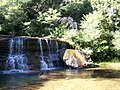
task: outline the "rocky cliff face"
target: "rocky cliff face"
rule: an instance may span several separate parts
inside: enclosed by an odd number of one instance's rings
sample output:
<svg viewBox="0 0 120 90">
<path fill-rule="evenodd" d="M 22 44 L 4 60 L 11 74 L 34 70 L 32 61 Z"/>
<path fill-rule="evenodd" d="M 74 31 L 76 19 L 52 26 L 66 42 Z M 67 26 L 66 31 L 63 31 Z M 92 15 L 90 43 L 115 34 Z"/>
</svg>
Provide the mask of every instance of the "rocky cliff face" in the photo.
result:
<svg viewBox="0 0 120 90">
<path fill-rule="evenodd" d="M 9 51 L 9 43 L 8 45 L 9 41 L 9 37 L 7 36 L 8 37 L 2 36 L 0 36 L 0 70 L 3 69 L 5 69 L 5 65 L 6 61 Z"/>
<path fill-rule="evenodd" d="M 41 52 L 40 51 L 40 47 L 38 41 L 39 38 L 27 37 L 21 37 L 24 38 L 24 42 L 25 54 L 28 60 L 27 66 L 28 64 L 28 69 L 40 69 L 41 65 L 40 67 L 40 56 Z M 10 52 L 10 46 L 9 48 L 10 44 L 10 39 L 12 38 L 16 38 L 12 36 L 5 36 L 1 35 L 0 38 L 0 70 L 5 70 L 6 62 L 7 59 Z M 49 39 L 43 38 L 41 39 L 42 41 L 42 45 L 43 51 L 45 55 L 49 55 L 48 52 L 49 54 L 49 50 L 53 51 L 57 49 L 55 48 L 56 40 L 57 39 Z M 66 47 L 67 44 L 66 43 L 61 41 L 57 41 L 58 45 L 59 50 L 60 49 Z M 63 62 L 61 61 L 57 63 L 61 64 Z M 49 42 L 49 49 L 48 47 L 47 42 L 48 42 Z M 52 51 L 51 53 L 51 55 L 54 55 Z M 56 61 L 53 61 L 53 63 L 56 63 Z M 47 39 L 48 41 L 46 42 Z M 56 64 L 55 65 L 56 67 Z"/>
<path fill-rule="evenodd" d="M 26 38 L 25 43 L 25 48 L 26 54 L 28 61 L 28 68 L 31 69 L 40 69 L 40 64 L 39 57 L 40 53 L 39 50 L 40 52 L 39 48 L 38 39 L 36 38 Z"/>
</svg>

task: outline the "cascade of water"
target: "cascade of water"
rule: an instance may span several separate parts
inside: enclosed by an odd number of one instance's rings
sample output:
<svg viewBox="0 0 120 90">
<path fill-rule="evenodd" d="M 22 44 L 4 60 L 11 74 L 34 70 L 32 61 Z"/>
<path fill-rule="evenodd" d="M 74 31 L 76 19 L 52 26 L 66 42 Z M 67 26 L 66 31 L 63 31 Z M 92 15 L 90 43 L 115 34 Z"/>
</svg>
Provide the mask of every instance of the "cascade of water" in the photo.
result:
<svg viewBox="0 0 120 90">
<path fill-rule="evenodd" d="M 49 68 L 53 68 L 53 64 L 51 54 L 50 47 L 49 43 L 47 39 L 45 39 L 46 43 L 48 47 L 49 53 L 48 66 Z"/>
<path fill-rule="evenodd" d="M 56 52 L 58 53 L 59 52 L 58 41 L 56 39 L 55 43 L 56 41 Z"/>
<path fill-rule="evenodd" d="M 54 47 L 51 51 L 52 52 L 51 57 L 52 60 L 54 61 L 58 61 L 59 59 L 59 49 L 57 40 L 56 40 L 53 42 L 49 42 L 51 43 L 51 48 Z M 52 45 L 52 43 L 53 43 L 55 44 Z"/>
<path fill-rule="evenodd" d="M 58 41 L 56 39 L 56 54 L 57 52 L 56 57 L 57 55 L 56 60 L 59 60 L 59 52 Z"/>
<path fill-rule="evenodd" d="M 41 52 L 40 56 L 41 60 L 40 58 L 41 68 L 41 70 L 47 70 L 48 69 L 48 65 L 47 64 L 44 60 L 43 50 L 42 46 L 42 42 L 40 38 L 38 41 L 39 42 L 40 52 Z"/>
<path fill-rule="evenodd" d="M 50 56 L 50 61 L 53 63 L 54 67 L 58 67 L 59 65 L 59 60 L 60 60 L 59 56 L 59 52 L 58 41 L 56 40 L 50 40 L 49 43 L 50 51 L 49 58 Z"/>
<path fill-rule="evenodd" d="M 56 69 L 56 67 L 60 67 L 57 65 L 61 65 L 59 63 L 60 58 L 59 60 L 59 49 L 57 40 L 51 40 L 49 41 L 48 39 L 44 39 L 48 50 L 48 52 L 45 51 L 44 53 L 42 42 L 42 39 L 39 39 L 38 41 L 39 43 L 40 51 L 41 55 L 40 53 L 40 58 L 41 70 L 49 70 Z"/>
<path fill-rule="evenodd" d="M 59 64 L 59 59 L 60 61 L 59 56 L 59 52 L 58 41 L 56 39 L 54 42 L 54 46 L 50 46 L 53 47 L 55 48 L 53 49 L 55 49 L 51 55 L 52 61 L 56 63 L 57 67 Z"/>
<path fill-rule="evenodd" d="M 26 65 L 27 61 L 27 58 L 24 53 L 24 44 L 23 46 L 24 42 L 24 39 L 21 37 L 15 37 L 17 38 L 12 38 L 10 39 L 9 48 L 10 51 L 9 52 L 8 59 L 6 61 L 6 70 L 9 70 L 10 72 L 15 71 L 20 72 L 26 70 L 27 70 L 27 63 Z"/>
</svg>

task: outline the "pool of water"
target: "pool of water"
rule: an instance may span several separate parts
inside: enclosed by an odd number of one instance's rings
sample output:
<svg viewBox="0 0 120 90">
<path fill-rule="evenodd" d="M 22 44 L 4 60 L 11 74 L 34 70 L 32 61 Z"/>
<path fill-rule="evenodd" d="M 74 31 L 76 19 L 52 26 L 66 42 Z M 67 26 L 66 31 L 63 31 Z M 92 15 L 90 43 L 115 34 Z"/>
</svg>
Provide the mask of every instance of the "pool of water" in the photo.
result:
<svg viewBox="0 0 120 90">
<path fill-rule="evenodd" d="M 33 90 L 35 89 L 30 89 L 30 87 L 34 85 L 36 87 L 34 88 L 41 87 L 42 87 L 44 83 L 51 80 L 66 79 L 82 78 L 86 79 L 93 78 L 120 78 L 120 70 L 112 70 L 108 69 L 100 70 L 86 70 L 78 69 L 80 70 L 74 69 L 62 69 L 58 70 L 50 70 L 42 71 L 42 75 L 41 76 L 41 72 L 36 72 L 32 73 L 34 72 L 22 73 L 17 73 L 7 74 L 1 73 L 0 76 L 0 90 L 22 90 L 22 87 L 29 87 L 29 89 L 27 90 Z"/>
<path fill-rule="evenodd" d="M 38 81 L 39 79 L 40 74 L 41 76 L 41 72 L 40 71 L 38 72 L 39 71 L 35 72 L 31 71 L 33 72 L 26 72 L 22 73 L 24 72 L 19 73 L 21 72 L 17 73 L 19 72 L 5 73 L 1 73 L 0 76 L 0 90 L 10 90 L 8 89 L 12 90 L 10 89 L 14 90 L 15 87 L 21 87 L 27 85 L 31 83 L 34 83 Z"/>
</svg>

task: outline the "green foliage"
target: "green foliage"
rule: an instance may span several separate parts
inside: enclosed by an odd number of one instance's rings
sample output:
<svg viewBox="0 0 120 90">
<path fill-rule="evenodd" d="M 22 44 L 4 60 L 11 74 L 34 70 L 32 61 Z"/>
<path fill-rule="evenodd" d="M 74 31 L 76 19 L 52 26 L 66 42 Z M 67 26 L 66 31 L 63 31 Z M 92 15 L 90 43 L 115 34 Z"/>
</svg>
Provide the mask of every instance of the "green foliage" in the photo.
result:
<svg viewBox="0 0 120 90">
<path fill-rule="evenodd" d="M 50 29 L 50 35 L 53 36 L 61 38 L 63 38 L 63 37 L 65 34 L 67 30 L 66 31 L 67 27 L 63 25 L 60 25 L 55 27 L 53 28 L 55 29 L 51 28 Z"/>
<path fill-rule="evenodd" d="M 90 50 L 91 52 L 91 57 L 98 61 L 111 60 L 115 57 L 117 56 L 119 57 L 118 53 L 120 45 L 119 44 L 119 33 L 120 27 L 119 22 L 120 24 L 120 20 L 119 15 L 120 17 L 119 10 L 120 12 L 119 7 L 120 4 L 116 1 L 109 2 L 111 1 L 109 0 L 105 1 L 101 0 L 96 0 L 98 1 L 93 0 L 96 2 L 92 2 L 94 11 L 93 12 L 88 14 L 89 15 L 84 16 L 83 21 L 81 21 L 80 28 L 80 30 L 77 35 L 79 35 L 74 38 L 73 41 L 76 44 L 81 48 L 78 48 L 84 51 L 85 49 L 89 55 Z M 80 39 L 81 38 L 83 39 Z"/>
<path fill-rule="evenodd" d="M 56 21 L 62 17 L 66 16 L 70 16 L 76 20 L 77 21 L 85 14 L 86 14 L 93 10 L 92 9 L 88 0 L 77 0 L 77 2 L 71 1 L 68 3 L 67 3 L 62 0 L 25 0 L 26 1 L 22 0 L 1 0 L 0 7 L 0 17 L 3 17 L 0 19 L 0 23 L 2 24 L 0 27 L 1 27 L 0 34 L 16 35 L 20 35 L 37 36 L 45 36 L 49 35 L 54 32 L 55 35 L 55 31 L 58 36 L 63 37 L 63 36 L 57 34 L 57 32 L 60 28 L 61 25 L 56 25 Z M 66 32 L 67 29 L 63 29 L 66 30 L 63 32 Z"/>
<path fill-rule="evenodd" d="M 0 14 L 0 18 L 2 16 L 1 31 L 0 32 L 1 34 L 16 35 L 22 35 L 23 34 L 22 31 L 23 26 L 22 21 L 23 21 L 27 18 L 26 17 L 21 7 L 22 3 L 23 5 L 23 0 L 3 0 L 5 1 L 1 0 L 0 7 L 0 12 L 3 14 Z M 31 0 L 26 0 L 26 2 L 29 1 Z"/>
<path fill-rule="evenodd" d="M 57 9 L 49 8 L 48 11 L 44 12 L 45 13 L 39 12 L 38 11 L 39 15 L 37 19 L 39 19 L 36 21 L 40 21 L 38 22 L 42 21 L 42 23 L 51 23 L 57 21 L 59 18 L 60 20 L 61 13 L 56 10 Z"/>
<path fill-rule="evenodd" d="M 3 2 L 0 5 L 1 6 L 0 11 L 1 9 L 2 14 L 0 14 L 0 17 L 2 17 L 2 19 L 0 19 L 0 23 L 3 24 L 0 26 L 1 28 L 0 33 L 2 34 L 15 35 L 19 35 L 36 36 L 41 36 L 48 35 L 50 34 L 49 30 L 46 29 L 49 28 L 53 27 L 53 25 L 52 25 L 55 20 L 59 19 L 60 14 L 61 13 L 56 10 L 57 9 L 49 8 L 49 6 L 46 6 L 53 2 L 54 0 L 51 2 L 51 0 L 47 1 L 44 0 L 38 1 L 37 0 L 34 2 L 30 0 L 25 0 L 27 1 L 21 0 L 16 0 L 12 1 L 8 0 L 7 2 L 7 0 Z M 58 3 L 60 2 L 56 2 L 54 3 Z"/>
<path fill-rule="evenodd" d="M 82 22 L 81 23 L 81 29 L 80 33 L 81 33 L 85 42 L 89 42 L 96 39 L 100 37 L 101 33 L 101 29 L 99 27 L 100 22 L 103 17 L 102 18 L 102 13 L 100 12 L 95 11 L 92 13 L 87 14 L 89 15 L 84 16 L 84 18 Z"/>
<path fill-rule="evenodd" d="M 70 16 L 76 20 L 77 22 L 80 18 L 81 20 L 81 17 L 84 15 L 82 14 L 87 14 L 92 11 L 92 8 L 90 3 L 89 0 L 75 0 L 77 1 L 73 0 L 68 0 L 68 2 L 62 3 L 60 6 L 60 12 L 61 12 L 63 16 L 68 16 L 66 17 Z"/>
<path fill-rule="evenodd" d="M 114 46 L 114 47 L 116 50 L 120 50 L 120 31 L 115 31 L 115 33 L 113 33 L 113 37 L 112 42 Z"/>
<path fill-rule="evenodd" d="M 117 57 L 115 57 L 115 58 L 111 60 L 111 62 L 116 63 L 120 63 L 120 59 Z"/>
</svg>

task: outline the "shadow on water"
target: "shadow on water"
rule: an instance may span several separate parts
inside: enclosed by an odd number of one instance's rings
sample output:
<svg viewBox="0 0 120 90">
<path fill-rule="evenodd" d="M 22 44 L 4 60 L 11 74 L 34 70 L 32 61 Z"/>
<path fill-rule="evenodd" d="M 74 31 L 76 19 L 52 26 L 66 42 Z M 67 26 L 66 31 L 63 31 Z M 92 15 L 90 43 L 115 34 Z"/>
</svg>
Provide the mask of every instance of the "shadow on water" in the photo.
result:
<svg viewBox="0 0 120 90">
<path fill-rule="evenodd" d="M 0 90 L 16 90 L 16 88 L 24 87 L 30 85 L 34 84 L 38 84 L 38 82 L 40 87 L 40 84 L 42 87 L 42 84 L 39 83 L 40 79 L 39 80 L 39 76 L 42 74 L 40 72 L 32 73 L 34 72 L 30 73 L 32 72 L 28 73 L 17 73 L 5 74 L 1 73 L 0 76 Z M 46 79 L 42 80 L 44 81 L 48 80 Z M 22 90 L 21 88 L 20 90 Z"/>
<path fill-rule="evenodd" d="M 82 70 L 78 69 L 80 70 L 72 69 L 65 69 L 67 70 L 62 70 L 58 71 L 60 70 L 54 71 L 47 71 L 42 74 L 47 75 L 48 75 L 48 78 L 51 79 L 67 79 L 65 78 L 69 79 L 80 78 L 85 78 L 83 79 L 88 78 L 86 79 L 91 78 L 120 78 L 120 70 L 84 70 L 80 69 Z"/>
<path fill-rule="evenodd" d="M 14 74 L 0 74 L 0 90 L 34 90 L 38 88 L 38 89 L 43 86 L 44 86 L 44 83 L 51 80 L 65 79 L 69 80 L 70 79 L 80 78 L 84 79 L 95 78 L 101 78 L 105 79 L 108 78 L 106 79 L 115 78 L 120 78 L 120 70 L 86 70 L 78 69 L 80 70 L 74 69 L 63 69 L 59 70 L 45 71 L 44 70 L 41 76 L 41 73 L 27 74 L 18 74 L 20 73 Z"/>
</svg>

